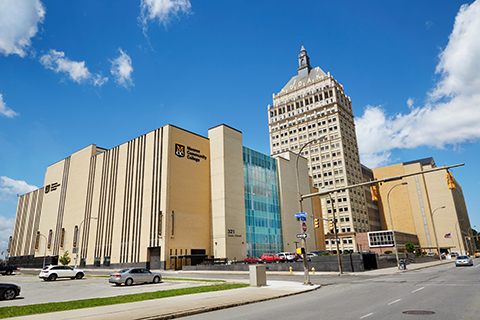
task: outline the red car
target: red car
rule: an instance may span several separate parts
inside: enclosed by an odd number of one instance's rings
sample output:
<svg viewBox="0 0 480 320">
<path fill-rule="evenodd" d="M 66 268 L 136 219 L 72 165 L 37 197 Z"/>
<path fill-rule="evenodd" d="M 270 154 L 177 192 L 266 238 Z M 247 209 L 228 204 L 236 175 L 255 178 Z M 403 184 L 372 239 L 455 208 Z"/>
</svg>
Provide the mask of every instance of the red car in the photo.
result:
<svg viewBox="0 0 480 320">
<path fill-rule="evenodd" d="M 259 259 L 255 257 L 248 257 L 243 260 L 244 263 L 256 263 L 260 262 L 260 259 Z"/>
<path fill-rule="evenodd" d="M 281 257 L 276 254 L 272 253 L 264 253 L 260 259 L 262 263 L 271 263 L 275 262 L 276 263 L 285 262 L 285 261 L 284 257 Z"/>
</svg>

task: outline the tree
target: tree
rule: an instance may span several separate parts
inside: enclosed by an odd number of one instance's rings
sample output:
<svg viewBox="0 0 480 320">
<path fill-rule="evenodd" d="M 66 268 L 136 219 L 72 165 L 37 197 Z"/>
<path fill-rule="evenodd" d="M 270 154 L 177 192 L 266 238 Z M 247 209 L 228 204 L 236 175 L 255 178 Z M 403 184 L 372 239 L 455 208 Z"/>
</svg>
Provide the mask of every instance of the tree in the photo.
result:
<svg viewBox="0 0 480 320">
<path fill-rule="evenodd" d="M 414 244 L 410 242 L 406 242 L 408 243 L 405 243 L 405 249 L 406 249 L 408 253 L 412 253 L 416 250 Z"/>
<path fill-rule="evenodd" d="M 59 258 L 59 262 L 63 265 L 68 265 L 70 263 L 71 259 L 69 256 L 68 249 L 63 255 L 63 256 Z"/>
</svg>

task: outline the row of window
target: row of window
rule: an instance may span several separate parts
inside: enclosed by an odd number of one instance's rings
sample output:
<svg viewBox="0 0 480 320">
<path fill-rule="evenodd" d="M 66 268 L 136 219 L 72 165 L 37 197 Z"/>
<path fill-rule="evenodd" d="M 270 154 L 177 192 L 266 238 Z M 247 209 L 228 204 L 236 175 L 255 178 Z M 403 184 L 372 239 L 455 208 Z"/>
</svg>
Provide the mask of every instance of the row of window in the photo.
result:
<svg viewBox="0 0 480 320">
<path fill-rule="evenodd" d="M 271 131 L 273 131 L 282 130 L 282 129 L 308 121 L 312 120 L 316 118 L 324 117 L 326 115 L 335 113 L 338 110 L 334 107 L 330 109 L 325 109 L 315 114 L 315 111 L 313 114 L 305 116 L 299 119 L 293 120 L 287 123 L 283 124 L 278 124 L 275 126 L 271 126 Z M 270 122 L 274 122 L 277 121 L 277 118 L 273 119 L 271 119 Z M 285 118 L 285 116 L 282 117 Z M 308 112 L 308 107 L 307 110 Z M 303 113 L 303 108 L 302 111 Z"/>
</svg>

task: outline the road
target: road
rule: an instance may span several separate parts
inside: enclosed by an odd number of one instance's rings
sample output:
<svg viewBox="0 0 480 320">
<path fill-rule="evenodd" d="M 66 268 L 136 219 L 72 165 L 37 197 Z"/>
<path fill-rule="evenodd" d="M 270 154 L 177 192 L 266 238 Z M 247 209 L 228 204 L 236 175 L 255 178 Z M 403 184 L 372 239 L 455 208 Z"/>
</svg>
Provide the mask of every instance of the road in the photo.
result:
<svg viewBox="0 0 480 320">
<path fill-rule="evenodd" d="M 433 319 L 437 320 L 450 319 L 480 319 L 480 261 L 475 261 L 475 267 L 457 267 L 452 263 L 419 270 L 385 276 L 363 278 L 355 276 L 343 276 L 341 281 L 329 281 L 334 277 L 327 277 L 316 279 L 324 282 L 322 288 L 315 291 L 280 299 L 217 311 L 184 318 L 189 320 L 242 319 L 271 319 L 276 316 L 285 319 L 313 319 L 317 318 L 328 319 L 362 319 L 366 320 L 389 319 Z"/>
</svg>

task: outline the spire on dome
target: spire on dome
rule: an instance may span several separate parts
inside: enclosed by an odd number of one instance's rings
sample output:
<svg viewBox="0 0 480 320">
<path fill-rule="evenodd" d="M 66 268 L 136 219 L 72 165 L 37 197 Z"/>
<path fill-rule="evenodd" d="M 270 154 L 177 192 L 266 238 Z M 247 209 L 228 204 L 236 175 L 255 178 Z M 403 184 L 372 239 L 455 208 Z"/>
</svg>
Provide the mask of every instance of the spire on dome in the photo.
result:
<svg viewBox="0 0 480 320">
<path fill-rule="evenodd" d="M 312 69 L 310 65 L 309 58 L 307 54 L 306 50 L 303 45 L 303 39 L 302 41 L 302 46 L 298 57 L 299 67 L 297 68 L 299 76 L 300 79 L 308 76 L 311 69 Z"/>
</svg>

